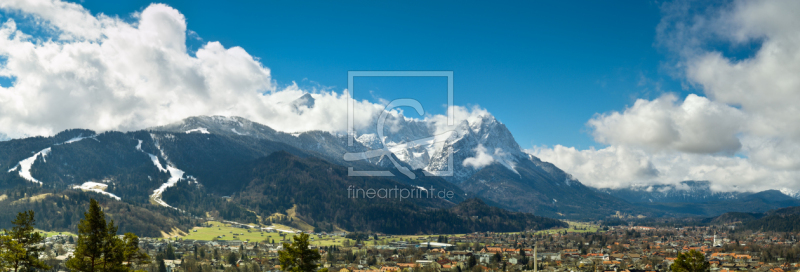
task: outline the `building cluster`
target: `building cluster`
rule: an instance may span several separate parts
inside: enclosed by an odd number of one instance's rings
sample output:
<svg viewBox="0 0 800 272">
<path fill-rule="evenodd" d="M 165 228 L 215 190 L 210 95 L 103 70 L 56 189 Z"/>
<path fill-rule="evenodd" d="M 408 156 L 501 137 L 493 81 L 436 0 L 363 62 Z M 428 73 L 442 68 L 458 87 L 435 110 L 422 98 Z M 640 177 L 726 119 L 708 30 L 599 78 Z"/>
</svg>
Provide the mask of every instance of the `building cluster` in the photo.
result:
<svg viewBox="0 0 800 272">
<path fill-rule="evenodd" d="M 415 236 L 369 235 L 368 239 L 332 245 L 312 245 L 321 255 L 320 266 L 334 272 L 436 271 L 667 271 L 679 253 L 695 250 L 702 253 L 710 265 L 712 271 L 800 271 L 800 246 L 796 239 L 797 233 L 754 232 L 715 227 L 659 228 L 648 227 L 624 226 L 597 232 L 587 232 L 515 233 L 475 233 L 463 235 Z M 170 240 L 141 238 L 141 247 L 151 256 L 163 256 L 169 249 L 172 258 L 163 259 L 167 271 L 220 271 L 225 272 L 280 271 L 278 252 L 283 249 L 280 243 L 258 243 L 233 240 L 204 241 L 175 239 Z M 74 247 L 66 236 L 53 236 L 46 239 L 48 251 L 44 253 L 53 261 L 64 261 Z M 312 233 L 311 237 L 320 240 L 345 234 Z M 137 268 L 147 271 L 159 272 L 158 264 L 152 263 Z"/>
</svg>

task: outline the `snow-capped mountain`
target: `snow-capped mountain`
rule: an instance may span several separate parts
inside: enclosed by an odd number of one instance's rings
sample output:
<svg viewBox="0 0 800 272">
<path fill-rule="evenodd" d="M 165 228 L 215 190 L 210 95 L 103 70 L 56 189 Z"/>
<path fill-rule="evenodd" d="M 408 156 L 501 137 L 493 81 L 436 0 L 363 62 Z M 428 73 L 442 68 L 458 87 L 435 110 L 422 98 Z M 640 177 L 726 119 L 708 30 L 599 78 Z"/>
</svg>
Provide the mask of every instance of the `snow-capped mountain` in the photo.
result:
<svg viewBox="0 0 800 272">
<path fill-rule="evenodd" d="M 630 202 L 652 202 L 675 203 L 696 203 L 714 201 L 738 199 L 751 193 L 739 192 L 723 192 L 713 191 L 710 187 L 710 182 L 706 181 L 683 181 L 678 184 L 635 185 L 625 188 L 610 189 L 606 188 L 597 190 L 626 200 Z"/>
<path fill-rule="evenodd" d="M 739 192 L 735 191 L 727 192 L 722 192 L 711 190 L 709 181 L 683 181 L 677 184 L 634 185 L 624 188 L 619 188 L 611 189 L 607 188 L 597 189 L 598 191 L 612 195 L 630 202 L 653 203 L 651 202 L 664 203 L 698 203 L 720 201 L 743 199 L 754 194 L 756 192 Z M 800 199 L 800 192 L 783 188 L 785 189 L 777 190 L 784 195 L 796 199 Z"/>
<path fill-rule="evenodd" d="M 636 209 L 623 201 L 599 193 L 583 185 L 571 176 L 554 166 L 524 152 L 520 147 L 507 127 L 493 116 L 486 114 L 468 118 L 457 123 L 453 127 L 443 128 L 437 123 L 427 120 L 408 119 L 400 115 L 390 115 L 386 117 L 383 136 L 374 129 L 367 128 L 359 130 L 355 140 L 366 148 L 379 149 L 385 146 L 397 159 L 415 169 L 437 174 L 449 182 L 457 185 L 467 193 L 473 194 L 513 210 L 529 212 L 554 217 L 586 218 L 600 214 L 613 214 L 619 211 L 630 213 L 639 213 Z M 592 207 L 584 209 L 584 202 Z"/>
<path fill-rule="evenodd" d="M 590 189 L 556 167 L 524 152 L 505 125 L 489 114 L 474 116 L 461 121 L 450 127 L 444 127 L 430 120 L 411 119 L 398 114 L 385 114 L 383 134 L 377 131 L 380 115 L 373 116 L 372 125 L 357 130 L 351 145 L 347 134 L 316 131 L 297 133 L 284 133 L 246 119 L 237 117 L 205 116 L 191 117 L 176 123 L 148 129 L 179 134 L 214 134 L 243 139 L 253 138 L 279 142 L 333 162 L 360 170 L 367 164 L 384 169 L 394 170 L 406 168 L 412 171 L 400 171 L 399 176 L 408 175 L 406 182 L 413 185 L 438 184 L 436 188 L 455 186 L 468 195 L 474 195 L 515 210 L 535 213 L 555 217 L 568 217 L 603 216 L 621 211 L 636 214 L 635 207 Z M 307 107 L 313 107 L 313 96 L 305 95 L 292 103 L 300 110 Z M 581 201 L 596 204 L 600 208 L 580 209 Z M 384 148 L 389 151 L 375 156 L 367 156 L 369 150 L 383 152 Z M 354 155 L 357 160 L 345 159 L 346 154 Z M 421 180 L 426 174 L 439 177 L 431 177 Z M 452 185 L 441 184 L 441 179 Z"/>
<path fill-rule="evenodd" d="M 383 135 L 384 142 L 380 140 L 378 133 L 364 130 L 355 139 L 364 146 L 373 149 L 378 149 L 385 145 L 400 160 L 415 168 L 430 172 L 445 172 L 452 171 L 452 175 L 448 174 L 440 175 L 445 179 L 454 183 L 460 183 L 467 179 L 482 168 L 493 163 L 499 163 L 511 171 L 516 172 L 515 168 L 518 160 L 528 157 L 521 149 L 505 126 L 490 115 L 485 115 L 471 120 L 463 120 L 451 130 L 441 131 L 437 136 L 436 126 L 423 120 L 408 120 L 402 117 L 388 117 L 386 122 L 391 124 L 391 130 L 395 131 Z M 452 154 L 452 169 L 449 163 Z"/>
<path fill-rule="evenodd" d="M 741 196 L 734 193 L 719 193 L 709 190 L 707 182 L 685 182 L 678 186 L 669 185 L 628 188 L 624 190 L 598 190 L 585 186 L 578 180 L 553 165 L 523 151 L 505 125 L 489 114 L 472 116 L 447 127 L 428 119 L 410 119 L 396 113 L 384 114 L 383 131 L 377 131 L 380 116 L 373 116 L 373 125 L 358 129 L 352 139 L 346 132 L 309 131 L 298 133 L 283 132 L 241 117 L 207 116 L 190 117 L 174 123 L 133 132 L 105 132 L 99 135 L 87 130 L 65 131 L 53 137 L 36 137 L 0 142 L 0 166 L 8 170 L 0 173 L 0 187 L 12 187 L 24 183 L 47 187 L 102 191 L 126 201 L 148 202 L 162 206 L 170 206 L 169 197 L 177 197 L 173 190 L 187 190 L 185 184 L 203 188 L 220 196 L 235 194 L 248 182 L 241 177 L 242 167 L 279 151 L 303 158 L 316 157 L 353 170 L 393 172 L 391 179 L 415 188 L 424 187 L 455 192 L 458 197 L 451 201 L 458 202 L 469 197 L 477 196 L 496 206 L 557 218 L 596 219 L 618 214 L 654 216 L 664 215 L 666 211 L 630 204 L 638 202 L 704 202 L 718 200 L 734 200 Z M 299 111 L 314 107 L 313 95 L 304 95 L 293 103 Z M 766 203 L 763 207 L 772 208 L 794 202 L 783 201 L 777 204 Z M 784 190 L 783 194 L 797 197 L 798 193 Z"/>
<path fill-rule="evenodd" d="M 313 108 L 315 104 L 315 99 L 311 96 L 312 95 L 307 93 L 302 96 L 291 103 L 295 112 L 302 112 L 308 109 Z"/>
</svg>

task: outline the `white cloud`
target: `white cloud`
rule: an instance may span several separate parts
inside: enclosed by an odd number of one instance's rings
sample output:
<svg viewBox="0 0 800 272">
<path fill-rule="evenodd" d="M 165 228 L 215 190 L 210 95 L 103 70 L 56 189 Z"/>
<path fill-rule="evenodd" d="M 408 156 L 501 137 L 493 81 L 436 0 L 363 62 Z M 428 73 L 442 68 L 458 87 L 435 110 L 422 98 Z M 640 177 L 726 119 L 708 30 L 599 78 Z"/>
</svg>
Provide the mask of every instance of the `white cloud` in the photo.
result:
<svg viewBox="0 0 800 272">
<path fill-rule="evenodd" d="M 472 167 L 476 169 L 482 168 L 493 163 L 495 160 L 494 158 L 482 144 L 479 144 L 473 151 L 475 152 L 475 156 L 464 159 L 462 163 L 464 167 Z"/>
<path fill-rule="evenodd" d="M 38 21 L 48 27 L 48 30 L 59 32 L 61 39 L 68 40 L 78 39 L 81 40 L 99 40 L 103 34 L 103 25 L 110 24 L 115 24 L 119 21 L 103 15 L 93 16 L 78 4 L 60 1 L 44 0 L 8 0 L 0 2 L 0 9 L 19 12 L 26 15 L 34 15 Z"/>
<path fill-rule="evenodd" d="M 313 88 L 314 107 L 298 112 L 291 103 L 307 92 L 294 83 L 279 88 L 271 77 L 271 70 L 241 47 L 226 47 L 215 41 L 206 42 L 193 54 L 187 51 L 186 37 L 202 41 L 198 34 L 187 28 L 186 18 L 179 11 L 164 4 L 153 4 L 131 16 L 131 22 L 101 14 L 94 16 L 80 5 L 53 0 L 29 1 L 1 1 L 0 10 L 22 18 L 58 38 L 49 40 L 31 36 L 19 30 L 16 21 L 10 19 L 0 25 L 0 53 L 6 60 L 0 68 L 0 77 L 17 78 L 11 87 L 0 87 L 0 132 L 14 138 L 33 135 L 51 135 L 69 128 L 86 128 L 100 131 L 113 130 L 135 130 L 174 122 L 190 116 L 205 115 L 241 116 L 270 126 L 277 130 L 291 132 L 315 130 L 342 132 L 347 130 L 347 90 L 334 91 L 329 88 Z M 364 100 L 355 102 L 355 125 L 357 129 L 374 125 L 374 120 L 385 106 Z M 470 120 L 487 113 L 485 109 L 454 106 L 457 126 L 461 120 Z M 443 115 L 426 115 L 438 132 L 452 129 Z"/>
<path fill-rule="evenodd" d="M 744 120 L 743 114 L 738 110 L 727 105 L 713 102 L 706 98 L 691 94 L 680 104 L 676 104 L 677 97 L 672 94 L 668 94 L 652 101 L 638 99 L 634 105 L 623 112 L 613 112 L 597 116 L 589 121 L 588 125 L 593 129 L 593 135 L 596 141 L 606 144 L 632 146 L 643 148 L 651 151 L 672 150 L 694 153 L 721 153 L 733 154 L 741 148 L 741 144 L 736 135 L 740 130 L 740 125 Z"/>
<path fill-rule="evenodd" d="M 493 163 L 497 162 L 501 164 L 510 170 L 518 174 L 520 174 L 515 170 L 516 163 L 511 155 L 500 148 L 496 148 L 492 153 L 482 144 L 478 144 L 473 150 L 476 154 L 472 157 L 465 158 L 462 163 L 462 166 L 467 167 L 471 167 L 475 169 L 480 169 Z"/>
<path fill-rule="evenodd" d="M 586 150 L 578 150 L 573 147 L 568 147 L 557 145 L 551 148 L 543 147 L 535 147 L 527 152 L 545 161 L 551 162 L 566 172 L 571 174 L 587 185 L 604 188 L 615 187 L 637 183 L 653 183 L 658 176 L 659 172 L 653 165 L 645 152 L 641 150 L 628 148 L 624 146 L 613 146 L 599 150 L 592 149 Z"/>
<path fill-rule="evenodd" d="M 611 146 L 601 149 L 578 150 L 574 148 L 557 145 L 551 148 L 545 147 L 535 147 L 527 152 L 545 161 L 549 161 L 565 171 L 572 174 L 586 185 L 602 188 L 618 188 L 632 185 L 675 184 L 685 180 L 711 180 L 711 189 L 718 191 L 758 191 L 770 189 L 798 188 L 800 171 L 777 169 L 755 163 L 746 158 L 674 152 L 649 153 L 639 149 L 622 146 Z"/>
<path fill-rule="evenodd" d="M 677 183 L 683 180 L 710 180 L 713 188 L 718 191 L 781 189 L 800 190 L 800 76 L 800 16 L 800 2 L 791 0 L 755 1 L 736 0 L 728 6 L 696 6 L 704 3 L 685 1 L 670 2 L 664 5 L 664 16 L 657 30 L 659 44 L 672 51 L 677 58 L 674 66 L 681 77 L 704 92 L 706 97 L 692 94 L 680 103 L 675 95 L 667 95 L 654 100 L 639 100 L 624 111 L 599 115 L 587 122 L 596 141 L 609 146 L 602 149 L 579 150 L 558 145 L 554 147 L 536 147 L 528 152 L 558 166 L 571 173 L 587 184 L 600 187 L 619 187 L 634 184 Z M 736 50 L 754 44 L 761 44 L 753 56 L 738 60 L 713 48 L 720 43 Z"/>
<path fill-rule="evenodd" d="M 347 123 L 346 95 L 326 90 L 313 94 L 317 102 L 314 108 L 299 114 L 292 111 L 289 104 L 304 93 L 295 83 L 278 91 L 271 77 L 270 70 L 240 47 L 225 47 L 218 42 L 207 42 L 192 55 L 186 48 L 187 27 L 185 18 L 179 11 L 162 4 L 153 4 L 131 17 L 136 21 L 131 23 L 103 15 L 94 16 L 80 5 L 56 1 L 3 1 L 0 6 L 6 12 L 34 19 L 36 25 L 59 36 L 56 40 L 40 40 L 20 31 L 16 21 L 9 19 L 0 26 L 0 54 L 7 60 L 0 68 L 0 76 L 17 79 L 11 87 L 0 87 L 0 132 L 14 138 L 30 135 L 51 135 L 68 128 L 87 128 L 97 130 L 133 130 L 165 124 L 196 115 L 236 115 L 269 125 L 284 131 L 303 131 L 312 130 L 345 131 Z M 355 113 L 357 126 L 366 126 L 382 106 L 358 100 Z"/>
<path fill-rule="evenodd" d="M 485 116 L 493 116 L 487 110 L 477 106 L 467 107 L 457 106 L 448 107 L 448 111 L 452 111 L 454 121 L 452 126 L 448 125 L 448 120 L 446 115 L 438 115 L 426 116 L 426 120 L 434 127 L 433 135 L 438 135 L 455 129 L 464 122 L 471 124 L 474 124 Z"/>
</svg>

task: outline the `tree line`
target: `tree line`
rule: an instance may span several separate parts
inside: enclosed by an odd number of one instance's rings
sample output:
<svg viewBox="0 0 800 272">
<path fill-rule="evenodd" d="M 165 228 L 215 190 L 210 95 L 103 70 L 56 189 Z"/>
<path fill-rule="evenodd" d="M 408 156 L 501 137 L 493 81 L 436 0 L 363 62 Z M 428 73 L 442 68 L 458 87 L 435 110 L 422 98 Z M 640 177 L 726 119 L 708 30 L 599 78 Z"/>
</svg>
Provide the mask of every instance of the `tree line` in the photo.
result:
<svg viewBox="0 0 800 272">
<path fill-rule="evenodd" d="M 107 222 L 105 214 L 96 200 L 91 199 L 89 208 L 78 225 L 78 235 L 75 250 L 65 264 L 70 271 L 91 272 L 122 272 L 131 271 L 133 265 L 147 263 L 150 257 L 139 248 L 139 239 L 134 233 L 126 233 L 121 236 L 116 235 L 118 229 L 113 220 Z M 35 230 L 35 214 L 33 210 L 20 212 L 12 222 L 13 226 L 10 230 L 4 229 L 0 237 L 0 269 L 16 272 L 21 271 L 34 271 L 51 269 L 51 267 L 38 258 L 44 249 L 43 243 L 45 238 L 41 233 Z"/>
</svg>

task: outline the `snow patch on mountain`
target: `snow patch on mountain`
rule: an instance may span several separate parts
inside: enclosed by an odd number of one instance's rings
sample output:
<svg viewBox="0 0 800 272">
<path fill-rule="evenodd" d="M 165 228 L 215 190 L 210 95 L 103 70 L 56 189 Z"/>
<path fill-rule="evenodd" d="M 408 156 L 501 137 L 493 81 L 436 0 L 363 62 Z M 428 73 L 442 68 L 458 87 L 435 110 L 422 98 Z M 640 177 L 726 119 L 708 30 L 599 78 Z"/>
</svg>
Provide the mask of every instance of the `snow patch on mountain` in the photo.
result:
<svg viewBox="0 0 800 272">
<path fill-rule="evenodd" d="M 167 172 L 168 170 L 163 167 L 160 162 L 157 156 L 153 155 L 154 154 L 147 153 L 145 152 L 150 158 L 154 165 L 162 172 Z"/>
<path fill-rule="evenodd" d="M 161 155 L 165 160 L 167 165 L 166 169 L 162 166 L 157 156 L 143 151 L 142 152 L 146 153 L 157 168 L 162 172 L 167 172 L 170 174 L 170 178 L 158 188 L 154 190 L 150 197 L 156 204 L 178 210 L 181 210 L 171 206 L 162 200 L 162 194 L 167 188 L 175 186 L 179 181 L 184 179 L 185 172 L 174 166 L 169 160 L 161 148 L 155 135 L 150 134 L 154 144 Z M 187 175 L 187 179 L 191 180 L 197 183 L 197 180 L 193 177 Z M 141 151 L 141 139 L 136 148 Z M 175 137 L 170 134 L 166 134 L 165 138 L 171 138 L 167 136 Z"/>
<path fill-rule="evenodd" d="M 793 198 L 800 199 L 800 190 L 796 190 L 785 188 L 781 188 L 783 189 L 778 190 L 782 193 Z"/>
<path fill-rule="evenodd" d="M 596 190 L 633 202 L 704 202 L 711 201 L 737 199 L 750 194 L 745 192 L 724 192 L 712 190 L 708 181 L 683 181 L 676 184 L 634 184 L 627 187 L 619 188 L 604 188 Z"/>
<path fill-rule="evenodd" d="M 178 181 L 182 179 L 185 172 L 179 169 L 172 166 L 166 166 L 170 174 L 170 177 L 167 182 L 163 184 L 152 193 L 151 198 L 155 202 L 162 206 L 166 207 L 175 208 L 165 203 L 161 198 L 163 192 L 168 188 L 176 185 Z"/>
<path fill-rule="evenodd" d="M 375 133 L 369 133 L 367 134 L 363 134 L 354 139 L 366 147 L 372 149 L 379 149 L 383 148 L 381 141 Z"/>
<path fill-rule="evenodd" d="M 206 128 L 199 127 L 194 129 L 188 130 L 184 133 L 189 134 L 194 132 L 198 132 L 202 134 L 210 134 Z"/>
<path fill-rule="evenodd" d="M 78 136 L 66 141 L 63 143 L 61 144 L 68 144 L 80 141 L 84 139 L 88 138 L 90 137 L 86 137 Z"/>
<path fill-rule="evenodd" d="M 46 163 L 46 157 L 51 151 L 53 147 L 48 147 L 36 153 L 32 156 L 21 161 L 16 165 L 12 168 L 8 170 L 8 174 L 9 173 L 19 170 L 18 174 L 24 179 L 34 183 L 42 184 L 42 182 L 32 177 L 31 172 L 30 172 L 33 165 L 39 156 L 41 156 L 44 163 Z M 64 142 L 55 144 L 56 146 L 61 145 L 74 143 L 88 138 L 94 138 L 96 135 L 89 136 L 85 137 L 81 135 L 78 136 Z"/>
<path fill-rule="evenodd" d="M 49 147 L 36 153 L 32 156 L 23 160 L 18 163 L 19 167 L 19 176 L 31 182 L 35 183 L 42 184 L 42 182 L 32 177 L 32 176 L 30 171 L 33 165 L 36 160 L 41 154 L 43 160 L 46 164 L 46 156 L 51 152 L 51 148 Z M 17 169 L 16 165 L 9 173 Z"/>
<path fill-rule="evenodd" d="M 105 191 L 108 187 L 108 185 L 103 183 L 93 182 L 86 182 L 81 185 L 76 185 L 71 188 L 75 189 L 99 193 L 103 195 L 105 195 L 117 200 L 121 200 L 121 198 L 111 193 Z"/>
</svg>

